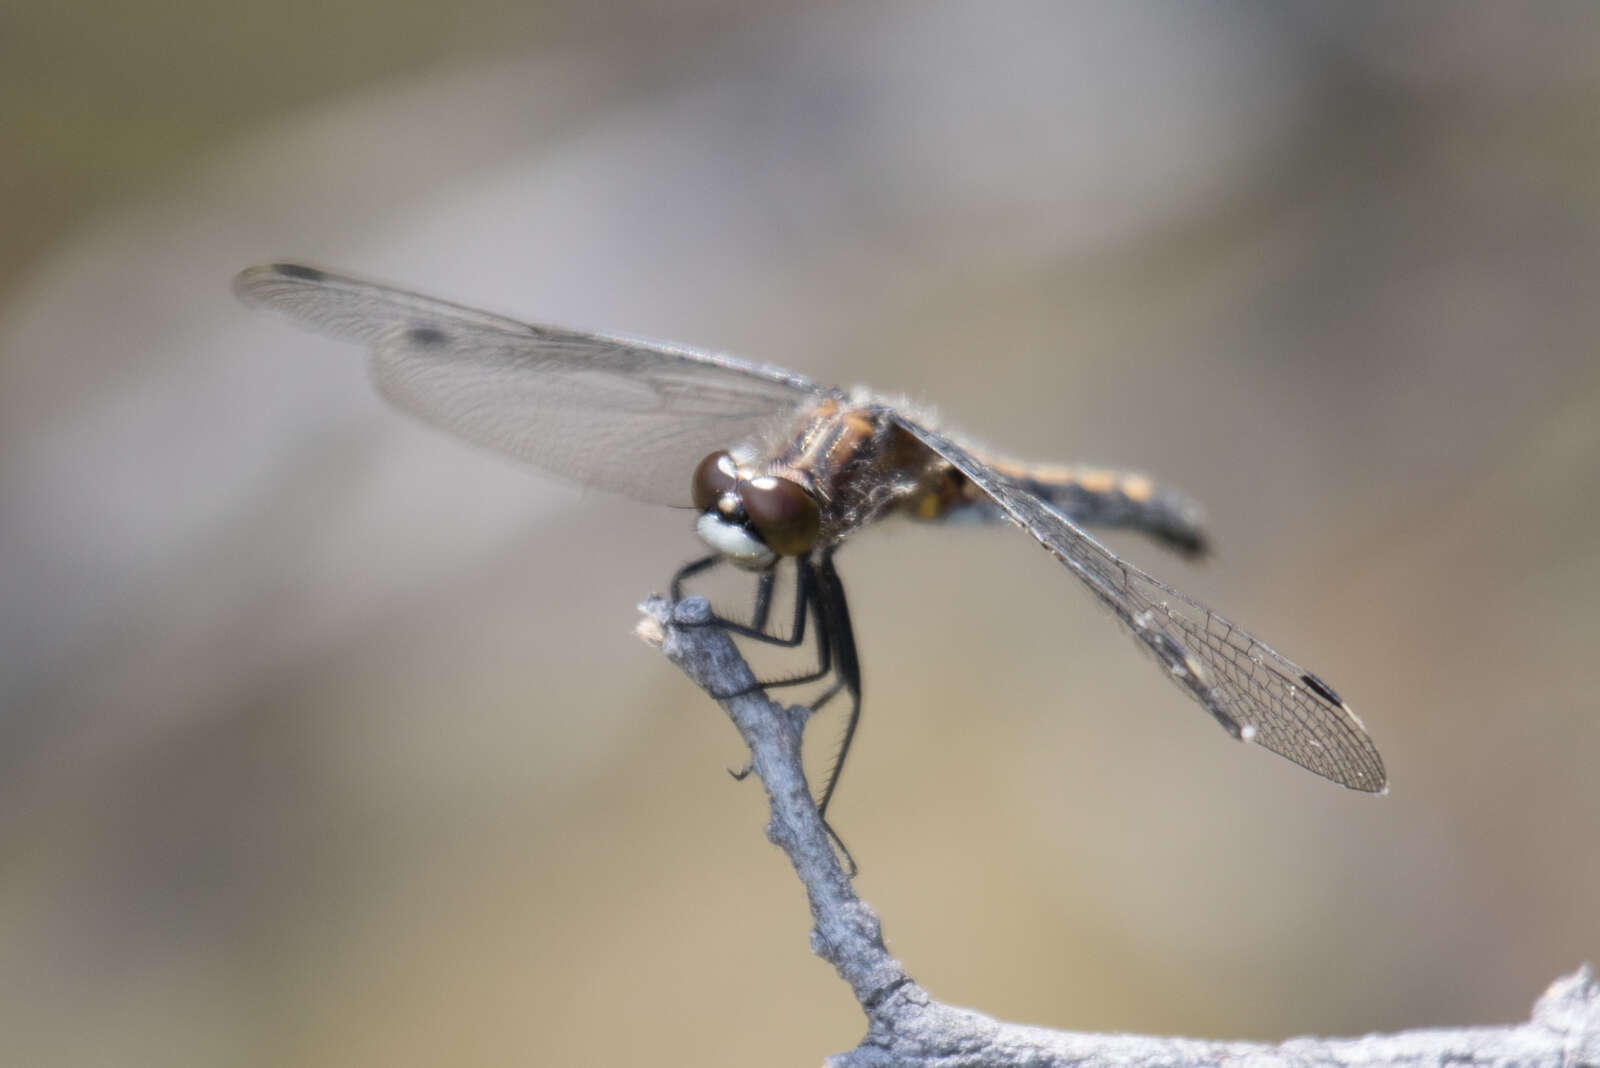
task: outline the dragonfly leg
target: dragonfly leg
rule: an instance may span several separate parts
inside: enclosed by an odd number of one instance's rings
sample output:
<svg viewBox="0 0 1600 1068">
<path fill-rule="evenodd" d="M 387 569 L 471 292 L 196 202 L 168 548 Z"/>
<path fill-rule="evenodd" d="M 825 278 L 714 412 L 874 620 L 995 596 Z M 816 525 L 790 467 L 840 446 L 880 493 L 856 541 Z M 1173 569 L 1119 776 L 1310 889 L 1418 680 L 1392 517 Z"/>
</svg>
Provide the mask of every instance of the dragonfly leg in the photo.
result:
<svg viewBox="0 0 1600 1068">
<path fill-rule="evenodd" d="M 861 687 L 859 662 L 842 583 L 828 553 L 815 561 L 796 557 L 795 613 L 788 637 L 775 635 L 765 629 L 775 583 L 775 569 L 761 573 L 756 590 L 756 603 L 749 625 L 715 615 L 708 621 L 743 637 L 782 647 L 796 647 L 803 642 L 808 615 L 816 618 L 817 667 L 801 675 L 777 680 L 759 680 L 748 687 L 725 693 L 712 692 L 713 698 L 724 700 L 760 689 L 806 684 L 834 675 L 834 682 L 809 705 L 815 712 L 842 691 L 850 694 L 851 706 L 839 751 L 832 763 L 817 810 L 827 833 L 839 851 L 847 872 L 853 877 L 858 869 L 849 849 L 826 819 L 826 810 L 834 794 L 860 717 Z M 714 556 L 692 562 L 680 570 L 672 582 L 674 599 L 682 599 L 682 581 L 715 565 L 721 558 Z M 747 776 L 750 768 L 732 773 L 737 780 Z"/>
<path fill-rule="evenodd" d="M 814 583 L 805 560 L 798 560 L 797 582 L 793 620 L 787 636 L 775 634 L 766 629 L 777 575 L 776 566 L 760 573 L 750 622 L 742 622 L 714 612 L 705 625 L 717 625 L 735 634 L 768 644 L 784 647 L 798 647 L 804 639 L 807 612 L 809 607 L 808 590 Z M 674 601 L 682 600 L 685 595 L 683 589 L 684 580 L 707 570 L 724 561 L 722 556 L 714 554 L 685 564 L 674 576 L 671 583 L 671 594 Z"/>
<path fill-rule="evenodd" d="M 796 557 L 796 608 L 790 636 L 786 638 L 714 615 L 711 621 L 737 634 L 767 643 L 787 647 L 799 646 L 804 637 L 807 614 L 816 618 L 818 661 L 815 668 L 801 675 L 775 680 L 759 680 L 750 687 L 733 692 L 712 694 L 718 699 L 727 699 L 760 689 L 807 684 L 835 674 L 835 682 L 809 705 L 815 712 L 842 691 L 851 696 L 851 707 L 838 754 L 833 761 L 818 809 L 824 813 L 835 791 L 860 718 L 861 694 L 860 666 L 844 590 L 830 553 L 820 557 L 816 562 Z M 772 591 L 772 571 L 761 576 L 753 622 L 765 620 Z M 718 561 L 714 556 L 688 565 L 678 573 L 682 576 L 697 573 Z M 675 577 L 674 594 L 679 594 L 680 583 Z"/>
<path fill-rule="evenodd" d="M 674 575 L 670 583 L 671 597 L 674 602 L 683 600 L 684 596 L 682 587 L 685 580 L 711 568 L 721 562 L 723 558 L 717 554 L 713 554 L 698 559 L 682 566 Z"/>
<path fill-rule="evenodd" d="M 736 635 L 778 647 L 797 648 L 804 642 L 808 615 L 816 614 L 818 622 L 818 664 L 816 668 L 797 676 L 768 680 L 758 680 L 748 687 L 728 692 L 711 692 L 714 699 L 725 700 L 764 688 L 804 684 L 826 677 L 832 669 L 832 649 L 828 633 L 820 626 L 823 621 L 816 594 L 817 583 L 815 567 L 805 558 L 796 558 L 796 587 L 794 597 L 794 615 L 787 635 L 774 634 L 766 629 L 776 578 L 776 568 L 762 572 L 758 579 L 755 604 L 750 622 L 744 623 L 715 613 L 701 625 L 716 625 Z M 688 563 L 674 576 L 671 586 L 674 600 L 684 597 L 683 581 L 714 566 L 723 559 L 714 555 Z"/>
<path fill-rule="evenodd" d="M 837 681 L 812 707 L 817 708 L 842 690 L 849 694 L 851 702 L 844 733 L 818 806 L 819 812 L 824 818 L 835 792 L 860 719 L 861 705 L 861 678 L 859 660 L 843 586 L 829 554 L 821 557 L 816 566 L 816 580 L 819 634 L 826 634 L 830 645 L 837 650 Z"/>
<path fill-rule="evenodd" d="M 808 614 L 817 619 L 816 638 L 818 662 L 815 668 L 802 674 L 776 679 L 758 680 L 748 687 L 731 693 L 712 694 L 720 700 L 763 689 L 806 684 L 824 678 L 833 671 L 834 662 L 832 633 L 827 629 L 818 598 L 818 583 L 814 566 L 804 558 L 797 558 L 796 565 L 795 615 L 788 638 L 761 631 L 757 631 L 736 622 L 720 621 L 725 628 L 737 634 L 780 647 L 798 647 L 804 639 Z M 766 580 L 758 588 L 758 602 L 770 598 L 771 582 Z M 765 608 L 758 603 L 757 615 L 765 616 Z M 763 575 L 762 579 L 771 579 L 769 573 Z"/>
</svg>

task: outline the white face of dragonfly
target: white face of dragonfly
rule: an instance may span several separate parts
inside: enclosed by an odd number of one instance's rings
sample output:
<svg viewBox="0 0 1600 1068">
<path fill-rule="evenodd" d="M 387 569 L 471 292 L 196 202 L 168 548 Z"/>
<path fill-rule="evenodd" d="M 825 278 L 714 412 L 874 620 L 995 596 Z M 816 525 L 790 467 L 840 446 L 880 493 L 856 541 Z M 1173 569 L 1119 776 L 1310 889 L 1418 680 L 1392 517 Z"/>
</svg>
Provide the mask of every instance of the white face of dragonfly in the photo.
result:
<svg viewBox="0 0 1600 1068">
<path fill-rule="evenodd" d="M 748 570 L 763 570 L 783 556 L 806 556 L 817 542 L 821 516 L 815 498 L 803 485 L 773 474 L 745 477 L 730 454 L 722 450 L 708 456 L 697 466 L 692 483 L 692 497 L 700 513 L 696 523 L 697 533 L 711 548 L 731 562 Z"/>
</svg>

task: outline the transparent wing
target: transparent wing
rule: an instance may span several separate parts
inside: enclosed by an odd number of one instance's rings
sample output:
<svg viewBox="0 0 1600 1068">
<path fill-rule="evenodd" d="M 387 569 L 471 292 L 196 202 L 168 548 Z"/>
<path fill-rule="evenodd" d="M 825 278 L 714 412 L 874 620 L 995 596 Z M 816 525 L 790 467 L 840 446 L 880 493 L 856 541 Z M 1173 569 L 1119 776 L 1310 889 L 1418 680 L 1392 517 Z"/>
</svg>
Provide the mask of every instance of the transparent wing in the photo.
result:
<svg viewBox="0 0 1600 1068">
<path fill-rule="evenodd" d="M 1232 736 L 1260 744 L 1318 775 L 1356 790 L 1376 793 L 1386 789 L 1386 774 L 1380 757 L 1363 724 L 1324 682 L 1202 605 L 1118 558 L 1048 505 L 938 433 L 897 416 L 897 424 L 949 461 L 1079 577 L 1163 666 L 1176 683 L 1205 707 Z"/>
<path fill-rule="evenodd" d="M 643 341 L 536 325 L 303 266 L 271 265 L 247 269 L 235 279 L 235 291 L 245 302 L 275 310 L 321 333 L 370 346 L 377 388 L 396 406 L 461 438 L 582 483 L 654 503 L 689 505 L 689 482 L 696 463 L 713 450 L 734 447 L 827 392 L 797 375 L 724 356 Z"/>
</svg>

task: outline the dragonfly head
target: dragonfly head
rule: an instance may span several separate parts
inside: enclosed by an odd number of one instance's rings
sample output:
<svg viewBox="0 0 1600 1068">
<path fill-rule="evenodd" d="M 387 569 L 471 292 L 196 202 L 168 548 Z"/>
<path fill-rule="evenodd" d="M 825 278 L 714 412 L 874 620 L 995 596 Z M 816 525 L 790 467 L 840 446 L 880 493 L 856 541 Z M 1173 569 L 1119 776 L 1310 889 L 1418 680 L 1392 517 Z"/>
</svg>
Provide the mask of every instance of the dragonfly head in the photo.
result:
<svg viewBox="0 0 1600 1068">
<path fill-rule="evenodd" d="M 807 488 L 790 479 L 775 475 L 745 476 L 729 452 L 719 451 L 707 456 L 697 467 L 692 480 L 692 499 L 700 513 L 696 525 L 697 533 L 716 551 L 738 566 L 757 571 L 771 566 L 779 557 L 807 555 L 815 545 L 820 532 L 820 513 L 816 499 Z"/>
</svg>

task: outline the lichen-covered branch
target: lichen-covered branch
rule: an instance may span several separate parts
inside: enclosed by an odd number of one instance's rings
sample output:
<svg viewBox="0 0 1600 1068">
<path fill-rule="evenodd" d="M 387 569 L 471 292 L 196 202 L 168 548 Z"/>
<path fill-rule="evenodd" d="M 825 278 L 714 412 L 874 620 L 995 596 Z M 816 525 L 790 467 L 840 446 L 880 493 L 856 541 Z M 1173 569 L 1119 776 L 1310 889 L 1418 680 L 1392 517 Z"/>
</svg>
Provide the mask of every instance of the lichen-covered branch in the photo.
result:
<svg viewBox="0 0 1600 1068">
<path fill-rule="evenodd" d="M 1600 1066 L 1600 985 L 1587 965 L 1554 983 L 1538 1001 L 1528 1022 L 1508 1026 L 1420 1030 L 1347 1039 L 1295 1038 L 1276 1044 L 1210 1041 L 1172 1037 L 1064 1032 L 1005 1022 L 933 1000 L 886 950 L 876 912 L 856 895 L 816 811 L 801 762 L 801 738 L 810 710 L 776 705 L 762 692 L 731 638 L 713 623 L 708 603 L 697 597 L 674 604 L 658 597 L 643 604 L 639 632 L 720 703 L 751 750 L 752 767 L 771 799 L 767 837 L 785 852 L 806 890 L 813 920 L 812 947 L 848 984 L 869 1021 L 866 1035 L 855 1049 L 829 1058 L 834 1068 L 987 1068 L 1107 1065 L 1176 1068 L 1223 1064 L 1243 1066 L 1453 1066 Z"/>
</svg>

